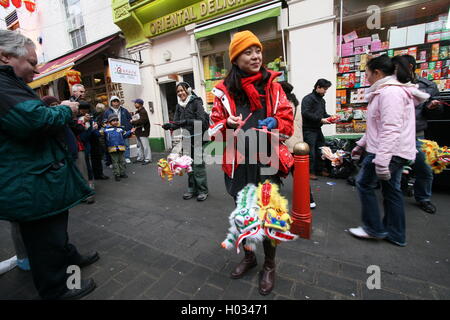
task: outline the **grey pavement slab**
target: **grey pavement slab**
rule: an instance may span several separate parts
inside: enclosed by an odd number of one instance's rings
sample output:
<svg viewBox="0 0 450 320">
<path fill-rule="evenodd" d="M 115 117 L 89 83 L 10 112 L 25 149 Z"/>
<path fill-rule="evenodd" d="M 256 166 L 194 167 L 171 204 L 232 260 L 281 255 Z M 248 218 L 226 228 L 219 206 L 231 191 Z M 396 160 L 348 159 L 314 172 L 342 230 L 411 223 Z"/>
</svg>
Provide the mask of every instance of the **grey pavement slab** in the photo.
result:
<svg viewBox="0 0 450 320">
<path fill-rule="evenodd" d="M 277 274 L 275 290 L 265 298 L 258 293 L 258 274 L 263 264 L 263 252 L 261 244 L 257 250 L 258 265 L 240 280 L 229 279 L 229 274 L 242 257 L 234 251 L 227 251 L 219 247 L 228 230 L 228 217 L 234 206 L 232 199 L 225 191 L 223 174 L 218 165 L 208 166 L 208 182 L 210 195 L 206 202 L 186 201 L 181 198 L 187 187 L 187 177 L 177 177 L 170 183 L 159 178 L 155 163 L 147 166 L 128 165 L 127 172 L 130 178 L 117 182 L 110 180 L 96 182 L 96 203 L 89 205 L 83 203 L 70 211 L 69 234 L 71 241 L 82 253 L 98 249 L 101 258 L 97 263 L 82 270 L 82 276 L 95 278 L 97 289 L 84 299 L 182 299 L 282 300 L 339 299 L 397 300 L 412 299 L 450 299 L 450 250 L 450 194 L 441 192 L 433 194 L 433 201 L 438 207 L 437 215 L 429 215 L 416 207 L 412 198 L 404 198 L 407 217 L 407 247 L 401 248 L 384 241 L 367 241 L 356 239 L 348 233 L 348 228 L 360 225 L 360 208 L 356 190 L 344 181 L 320 177 L 318 181 L 312 181 L 311 187 L 318 207 L 313 211 L 313 238 L 281 244 L 277 250 Z M 16 268 L 0 277 L 0 299 L 38 299 L 31 275 Z M 0 262 L 14 255 L 8 222 L 0 221 Z M 381 290 L 370 290 L 366 287 L 367 269 L 372 264 L 381 268 Z M 281 190 L 291 203 L 292 196 L 292 178 L 288 177 Z M 104 173 L 112 176 L 109 168 Z M 336 185 L 327 185 L 330 180 Z M 155 154 L 155 160 L 162 156 Z"/>
</svg>

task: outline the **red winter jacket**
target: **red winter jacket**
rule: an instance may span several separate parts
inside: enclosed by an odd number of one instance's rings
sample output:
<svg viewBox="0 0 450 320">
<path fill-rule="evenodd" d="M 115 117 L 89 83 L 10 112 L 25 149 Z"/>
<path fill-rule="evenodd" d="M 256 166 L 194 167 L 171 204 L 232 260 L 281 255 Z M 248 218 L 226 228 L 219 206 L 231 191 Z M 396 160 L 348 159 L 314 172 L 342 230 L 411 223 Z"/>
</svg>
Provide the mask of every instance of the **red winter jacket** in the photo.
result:
<svg viewBox="0 0 450 320">
<path fill-rule="evenodd" d="M 273 117 L 277 120 L 279 133 L 281 138 L 287 139 L 292 136 L 294 131 L 293 124 L 294 117 L 292 108 L 280 84 L 274 81 L 281 73 L 266 70 L 270 73 L 270 78 L 267 83 L 265 90 L 266 94 L 267 110 L 267 117 Z M 222 141 L 226 141 L 225 129 L 232 129 L 227 126 L 227 120 L 230 115 L 236 116 L 236 106 L 232 97 L 229 93 L 222 80 L 212 91 L 215 96 L 214 104 L 211 113 L 210 117 L 212 124 L 209 129 L 209 134 L 212 140 L 218 140 L 217 137 L 221 135 Z M 233 178 L 233 172 L 238 166 L 238 162 L 234 154 L 234 161 L 232 157 L 226 157 L 226 152 L 224 152 L 223 157 L 222 169 L 229 177 Z M 234 151 L 236 154 L 236 145 Z"/>
</svg>

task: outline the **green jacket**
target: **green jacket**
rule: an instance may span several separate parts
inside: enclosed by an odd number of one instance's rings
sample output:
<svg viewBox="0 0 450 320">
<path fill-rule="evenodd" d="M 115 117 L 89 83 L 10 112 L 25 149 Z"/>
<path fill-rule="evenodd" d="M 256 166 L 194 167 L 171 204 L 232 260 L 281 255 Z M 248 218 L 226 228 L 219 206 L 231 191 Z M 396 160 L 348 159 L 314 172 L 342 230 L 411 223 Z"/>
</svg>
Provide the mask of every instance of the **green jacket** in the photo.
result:
<svg viewBox="0 0 450 320">
<path fill-rule="evenodd" d="M 89 196 L 94 194 L 76 167 L 72 158 L 64 146 L 56 139 L 56 133 L 66 124 L 72 120 L 72 112 L 68 106 L 46 107 L 32 89 L 16 76 L 11 66 L 0 66 L 0 220 L 5 220 L 21 222 L 36 220 L 61 213 L 76 205 Z"/>
</svg>

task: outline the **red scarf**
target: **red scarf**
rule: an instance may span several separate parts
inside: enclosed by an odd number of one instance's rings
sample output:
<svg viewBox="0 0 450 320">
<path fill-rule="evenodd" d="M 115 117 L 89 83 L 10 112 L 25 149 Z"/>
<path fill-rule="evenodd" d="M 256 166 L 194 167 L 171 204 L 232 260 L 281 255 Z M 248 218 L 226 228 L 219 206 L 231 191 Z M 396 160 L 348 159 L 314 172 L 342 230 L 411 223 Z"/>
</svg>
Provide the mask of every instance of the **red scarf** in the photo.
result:
<svg viewBox="0 0 450 320">
<path fill-rule="evenodd" d="M 251 112 L 253 112 L 259 109 L 263 108 L 261 101 L 261 96 L 255 87 L 255 83 L 262 80 L 263 75 L 262 72 L 258 72 L 258 73 L 252 76 L 246 77 L 241 79 L 241 83 L 242 87 L 248 98 L 250 102 L 250 108 Z"/>
</svg>

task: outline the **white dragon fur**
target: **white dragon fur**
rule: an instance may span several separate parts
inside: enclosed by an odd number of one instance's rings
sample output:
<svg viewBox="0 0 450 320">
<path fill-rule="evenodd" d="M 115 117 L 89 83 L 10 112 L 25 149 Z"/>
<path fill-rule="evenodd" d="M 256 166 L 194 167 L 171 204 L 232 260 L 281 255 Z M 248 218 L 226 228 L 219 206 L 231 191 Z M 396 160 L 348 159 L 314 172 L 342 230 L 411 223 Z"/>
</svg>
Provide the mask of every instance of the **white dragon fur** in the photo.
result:
<svg viewBox="0 0 450 320">
<path fill-rule="evenodd" d="M 249 218 L 253 218 L 254 227 L 260 226 L 260 230 L 255 234 L 245 238 L 246 243 L 244 249 L 252 251 L 256 250 L 256 244 L 264 239 L 264 231 L 261 225 L 261 222 L 259 218 L 259 212 L 257 188 L 254 184 L 249 184 L 238 194 L 237 201 L 237 208 L 230 214 L 229 218 L 230 228 L 225 240 L 222 243 L 222 247 L 229 250 L 233 249 L 235 246 L 239 254 L 239 247 L 236 243 L 241 235 L 244 233 L 244 215 Z M 244 204 L 243 201 L 246 196 L 247 198 Z"/>
</svg>

